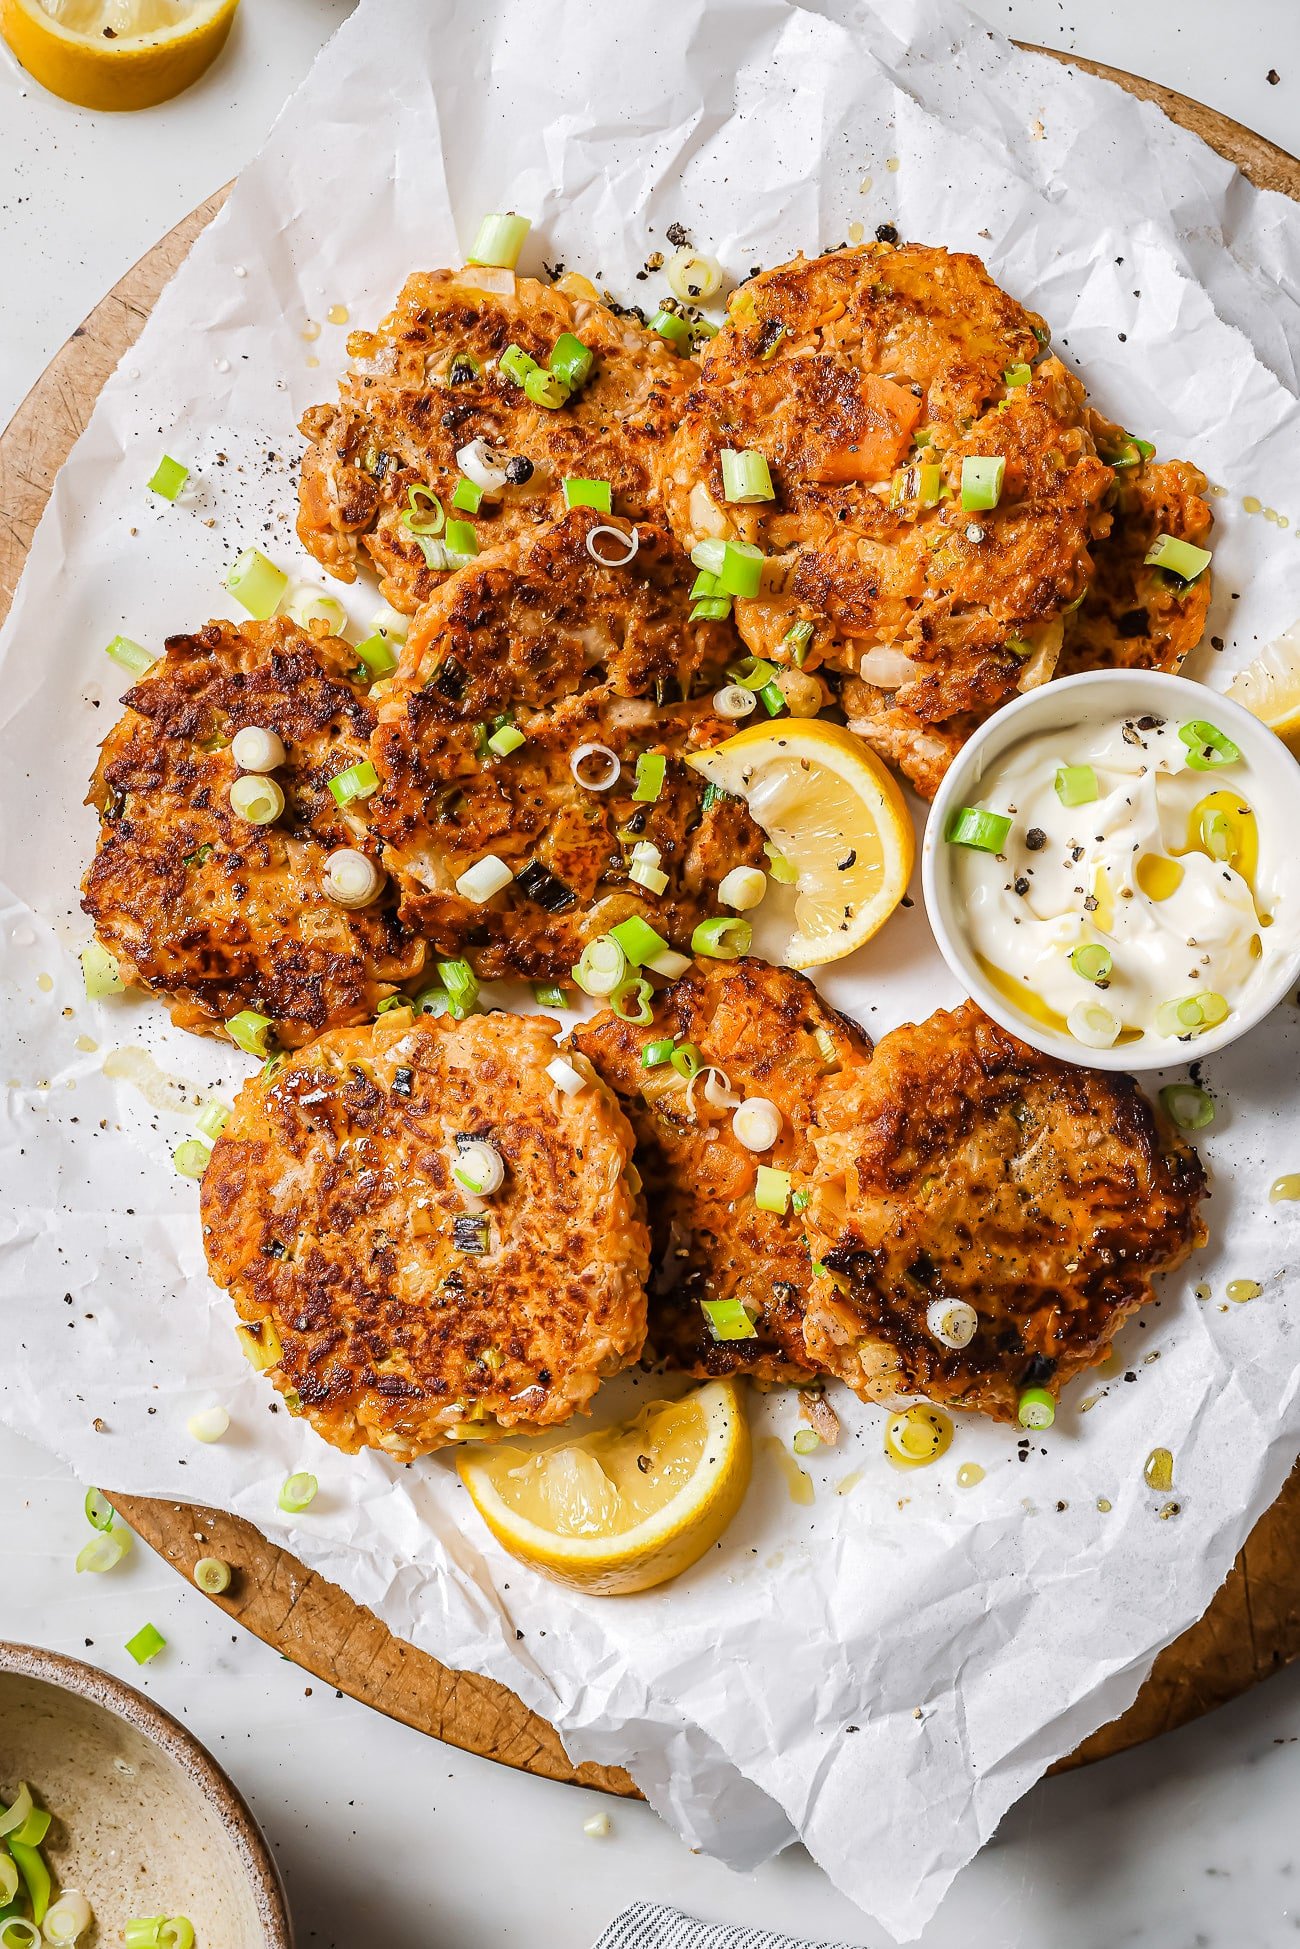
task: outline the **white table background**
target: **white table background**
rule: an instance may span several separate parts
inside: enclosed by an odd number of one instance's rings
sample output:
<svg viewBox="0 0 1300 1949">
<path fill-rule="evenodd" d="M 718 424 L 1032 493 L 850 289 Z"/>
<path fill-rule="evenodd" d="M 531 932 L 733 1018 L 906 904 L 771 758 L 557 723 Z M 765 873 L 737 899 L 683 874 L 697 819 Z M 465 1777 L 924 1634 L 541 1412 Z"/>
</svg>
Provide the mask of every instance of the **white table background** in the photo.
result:
<svg viewBox="0 0 1300 1949">
<path fill-rule="evenodd" d="M 230 1624 L 142 1546 L 110 1577 L 75 1577 L 72 1560 L 85 1537 L 81 1486 L 36 1449 L 0 1430 L 0 1635 L 77 1653 L 141 1684 L 192 1727 L 231 1771 L 264 1822 L 287 1878 L 302 1949 L 377 1943 L 396 1949 L 587 1949 L 611 1915 L 633 1898 L 663 1898 L 709 1919 L 748 1922 L 873 1948 L 885 1942 L 796 1849 L 749 1877 L 690 1854 L 648 1810 L 524 1777 L 435 1743 L 337 1696 Z M 924 1949 L 1277 1949 L 1300 1932 L 1300 1670 L 1291 1670 L 1199 1724 L 1104 1766 L 1043 1784 L 1010 1815 L 997 1839 L 962 1877 L 924 1938 Z M 134 117 L 92 116 L 43 95 L 0 49 L 0 424 L 4 423 L 60 344 L 127 267 L 252 155 L 275 112 L 353 0 L 247 0 L 228 48 L 209 75 L 176 103 Z M 1181 88 L 1295 151 L 1300 100 L 1300 0 L 972 0 L 989 22 L 1020 37 L 1082 53 Z M 169 1648 L 142 1676 L 121 1646 L 148 1619 L 167 1635 Z M 608 1839 L 587 1839 L 582 1824 L 599 1805 L 612 1813 Z"/>
</svg>

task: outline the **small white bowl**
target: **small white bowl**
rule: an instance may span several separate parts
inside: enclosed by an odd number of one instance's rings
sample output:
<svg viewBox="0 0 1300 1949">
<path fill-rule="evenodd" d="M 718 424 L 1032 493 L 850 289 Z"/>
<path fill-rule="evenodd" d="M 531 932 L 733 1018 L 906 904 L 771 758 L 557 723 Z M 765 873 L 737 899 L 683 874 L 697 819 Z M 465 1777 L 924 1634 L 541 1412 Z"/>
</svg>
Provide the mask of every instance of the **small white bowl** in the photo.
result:
<svg viewBox="0 0 1300 1949">
<path fill-rule="evenodd" d="M 1220 1051 L 1256 1026 L 1300 981 L 1300 932 L 1290 952 L 1277 952 L 1271 970 L 1262 968 L 1245 1001 L 1220 1024 L 1187 1041 L 1159 1038 L 1093 1050 L 1021 1013 L 989 981 L 980 968 L 966 931 L 954 870 L 956 849 L 943 839 L 955 811 L 979 802 L 982 776 L 992 763 L 1028 736 L 1148 714 L 1179 722 L 1209 717 L 1240 747 L 1265 789 L 1255 806 L 1261 828 L 1286 837 L 1278 852 L 1291 914 L 1300 913 L 1300 766 L 1276 735 L 1236 702 L 1202 684 L 1155 671 L 1095 671 L 1049 682 L 1023 694 L 989 719 L 963 747 L 947 773 L 931 808 L 922 844 L 923 895 L 934 936 L 948 966 L 983 1010 L 1011 1033 L 1049 1055 L 1084 1066 L 1117 1071 L 1148 1071 L 1175 1067 Z"/>
</svg>

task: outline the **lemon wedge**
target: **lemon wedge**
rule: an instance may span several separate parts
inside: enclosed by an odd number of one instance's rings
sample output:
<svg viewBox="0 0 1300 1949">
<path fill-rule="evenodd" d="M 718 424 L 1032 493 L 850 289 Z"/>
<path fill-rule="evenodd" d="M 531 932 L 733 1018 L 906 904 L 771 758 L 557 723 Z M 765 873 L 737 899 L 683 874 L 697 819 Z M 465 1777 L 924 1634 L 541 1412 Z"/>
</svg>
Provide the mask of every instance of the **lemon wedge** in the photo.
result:
<svg viewBox="0 0 1300 1949">
<path fill-rule="evenodd" d="M 500 1544 L 514 1556 L 556 1580 L 593 1595 L 626 1595 L 666 1582 L 691 1566 L 717 1541 L 739 1508 L 751 1475 L 751 1439 L 736 1381 L 719 1379 L 678 1400 L 650 1402 L 632 1421 L 550 1448 L 497 1445 L 458 1456 L 458 1472 L 481 1516 Z"/>
<path fill-rule="evenodd" d="M 167 101 L 194 82 L 217 56 L 228 34 L 240 0 L 0 0 L 0 32 L 23 67 L 43 86 L 63 99 L 88 108 L 113 111 L 132 110 Z"/>
<path fill-rule="evenodd" d="M 1299 622 L 1268 647 L 1244 670 L 1237 675 L 1228 687 L 1227 693 L 1271 728 L 1300 756 L 1300 626 Z"/>
<path fill-rule="evenodd" d="M 914 859 L 913 825 L 900 789 L 877 756 L 853 732 L 828 722 L 789 719 L 750 727 L 717 746 L 690 756 L 689 762 L 716 786 L 747 801 L 750 813 L 796 872 L 795 929 L 782 957 L 789 967 L 800 969 L 837 960 L 854 951 L 876 933 L 904 897 Z"/>
</svg>

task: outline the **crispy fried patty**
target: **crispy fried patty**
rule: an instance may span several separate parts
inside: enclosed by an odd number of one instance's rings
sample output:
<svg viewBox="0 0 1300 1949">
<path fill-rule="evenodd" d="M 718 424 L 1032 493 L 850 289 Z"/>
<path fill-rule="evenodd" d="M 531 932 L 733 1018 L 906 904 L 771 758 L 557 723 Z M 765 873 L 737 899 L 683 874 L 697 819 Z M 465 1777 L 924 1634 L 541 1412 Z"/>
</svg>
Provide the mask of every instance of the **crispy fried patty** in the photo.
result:
<svg viewBox="0 0 1300 1949">
<path fill-rule="evenodd" d="M 338 578 L 354 581 L 362 546 L 378 564 L 387 600 L 409 612 L 431 595 L 446 575 L 429 564 L 416 536 L 402 525 L 411 485 L 423 484 L 447 507 L 460 475 L 455 455 L 478 438 L 531 471 L 471 517 L 481 550 L 528 533 L 564 511 L 562 481 L 569 476 L 610 482 L 615 515 L 637 518 L 658 503 L 654 454 L 679 417 L 694 367 L 631 317 L 621 320 L 600 303 L 575 302 L 533 280 L 467 270 L 412 274 L 378 332 L 354 332 L 347 341 L 352 366 L 341 382 L 339 405 L 312 407 L 300 424 L 309 445 L 302 464 L 298 532 L 306 548 Z M 513 343 L 544 367 L 563 333 L 573 333 L 597 356 L 592 378 L 557 410 L 535 405 L 499 366 L 500 355 Z M 474 279 L 485 276 L 508 291 L 482 289 Z"/>
<path fill-rule="evenodd" d="M 178 1025 L 211 1033 L 244 1008 L 272 1017 L 280 1043 L 293 1047 L 325 1029 L 367 1020 L 384 997 L 423 966 L 424 946 L 401 924 L 391 889 L 364 910 L 345 910 L 321 891 L 323 861 L 336 848 L 379 851 L 367 833 L 363 800 L 339 810 L 328 781 L 367 756 L 374 710 L 356 681 L 356 655 L 338 639 L 310 636 L 283 618 L 265 623 L 211 622 L 195 635 L 170 637 L 161 660 L 126 695 L 127 712 L 106 738 L 88 797 L 102 819 L 96 852 L 83 886 L 83 906 L 129 982 L 165 996 Z M 274 774 L 286 797 L 286 811 L 276 823 L 257 827 L 233 812 L 228 791 L 238 772 L 229 747 L 235 732 L 252 725 L 276 731 L 286 745 L 286 762 Z"/>
<path fill-rule="evenodd" d="M 1064 1064 L 1025 1046 L 969 1004 L 891 1032 L 878 1043 L 870 1066 L 833 1079 L 821 1098 L 813 1141 L 818 1163 L 808 1215 L 812 1250 L 825 1269 L 813 1280 L 804 1329 L 811 1356 L 867 1399 L 890 1401 L 912 1395 L 1014 1421 L 1020 1392 L 1029 1385 L 1056 1392 L 1073 1374 L 1102 1360 L 1119 1325 L 1152 1296 L 1152 1276 L 1177 1266 L 1205 1236 L 1196 1208 L 1207 1187 L 1198 1157 L 1154 1111 L 1131 1077 Z M 933 1301 L 965 1301 L 979 1315 L 976 1335 L 963 1350 L 948 1349 L 926 1326 Z"/>
<path fill-rule="evenodd" d="M 675 530 L 688 549 L 710 534 L 755 542 L 769 559 L 760 596 L 736 605 L 737 626 L 756 655 L 788 661 L 785 632 L 799 620 L 814 625 L 809 658 L 857 675 L 876 692 L 876 708 L 905 714 L 916 729 L 994 704 L 1014 692 L 1031 657 L 1051 661 L 1059 647 L 1059 618 L 1089 580 L 1091 539 L 1106 526 L 1100 503 L 1112 476 L 1096 453 L 1079 382 L 1053 357 L 1040 357 L 1047 328 L 994 285 L 977 258 L 922 246 L 870 247 L 790 263 L 752 279 L 732 302 L 728 322 L 709 346 L 679 433 L 666 455 L 665 502 Z M 768 459 L 776 499 L 748 506 L 725 503 L 721 459 L 724 448 L 758 450 Z M 1000 501 L 986 513 L 961 507 L 962 461 L 980 457 L 1006 461 Z"/>
<path fill-rule="evenodd" d="M 456 576 L 420 616 L 383 702 L 373 750 L 382 785 L 370 811 L 402 890 L 402 915 L 444 955 L 466 956 L 486 978 L 514 971 L 549 980 L 567 978 L 585 943 L 632 914 L 642 914 L 674 946 L 687 946 L 697 921 L 718 912 L 717 885 L 734 865 L 761 862 L 763 837 L 740 800 L 713 798 L 683 754 L 719 741 L 733 728 L 715 715 L 709 700 L 738 644 L 727 623 L 689 621 L 690 566 L 662 527 L 641 523 L 639 552 L 624 569 L 598 566 L 585 545 L 600 517 L 578 510 L 538 537 L 518 543 Z M 468 899 L 455 889 L 458 877 L 489 854 L 511 867 L 515 883 L 485 902 Z M 620 760 L 620 775 L 610 789 L 598 790 L 575 779 L 570 760 L 583 745 L 600 745 Z M 630 879 L 633 847 L 655 845 L 669 885 L 657 896 Z M 668 760 L 661 792 L 638 799 L 637 759 L 643 754 Z M 526 741 L 502 757 L 488 741 L 509 720 Z"/>
<path fill-rule="evenodd" d="M 392 1011 L 371 1027 L 331 1033 L 245 1086 L 202 1180 L 204 1238 L 212 1275 L 233 1297 L 251 1358 L 326 1440 L 349 1452 L 370 1445 L 406 1459 L 454 1440 L 557 1425 L 587 1406 L 600 1380 L 637 1358 L 644 1340 L 648 1235 L 640 1202 L 628 1185 L 632 1132 L 608 1093 L 594 1082 L 575 1096 L 562 1093 L 545 1073 L 555 1054 L 553 1021 L 496 1012 L 455 1023 Z M 452 1176 L 465 1139 L 489 1139 L 505 1162 L 504 1182 L 491 1198 L 473 1197 Z"/>
<path fill-rule="evenodd" d="M 814 1366 L 805 1347 L 802 1316 L 811 1277 L 803 1217 L 791 1207 L 784 1215 L 759 1209 L 754 1198 L 757 1168 L 763 1164 L 792 1173 L 792 1191 L 802 1207 L 813 1157 L 808 1143 L 829 1078 L 854 1076 L 870 1058 L 870 1041 L 860 1029 L 829 1008 L 806 977 L 751 959 L 700 963 L 657 998 L 653 1026 L 634 1028 L 606 1010 L 574 1029 L 572 1041 L 618 1095 L 632 1123 L 651 1217 L 655 1262 L 648 1345 L 667 1364 L 707 1377 L 743 1371 L 773 1381 L 808 1379 Z M 720 1070 L 735 1097 L 767 1097 L 782 1111 L 783 1129 L 773 1150 L 758 1156 L 741 1146 L 731 1130 L 732 1108 L 710 1102 L 701 1075 L 691 1086 L 667 1063 L 644 1069 L 641 1051 L 670 1035 L 697 1048 L 702 1062 Z M 715 1341 L 699 1302 L 738 1300 L 753 1317 L 753 1339 Z"/>
<path fill-rule="evenodd" d="M 1208 569 L 1190 585 L 1143 560 L 1158 535 L 1164 533 L 1207 548 L 1214 517 L 1203 497 L 1207 481 L 1200 469 L 1185 461 L 1158 462 L 1149 460 L 1116 468 L 1115 484 L 1108 502 L 1114 518 L 1109 535 L 1094 548 L 1094 569 L 1088 592 L 1078 610 L 1067 619 L 1064 643 L 1057 671 L 1060 676 L 1095 668 L 1154 669 L 1175 672 L 1201 639 L 1212 596 L 1212 578 Z M 1098 446 L 1105 452 L 1134 451 L 1120 429 L 1092 415 Z"/>
</svg>

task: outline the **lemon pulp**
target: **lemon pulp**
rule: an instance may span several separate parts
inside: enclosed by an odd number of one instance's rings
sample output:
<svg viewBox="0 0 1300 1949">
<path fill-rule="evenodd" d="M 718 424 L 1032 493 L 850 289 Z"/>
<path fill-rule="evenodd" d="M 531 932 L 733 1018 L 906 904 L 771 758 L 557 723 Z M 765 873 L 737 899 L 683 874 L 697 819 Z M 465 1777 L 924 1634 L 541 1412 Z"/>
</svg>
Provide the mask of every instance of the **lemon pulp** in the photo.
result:
<svg viewBox="0 0 1300 1949">
<path fill-rule="evenodd" d="M 1227 694 L 1243 705 L 1272 729 L 1300 756 L 1300 624 L 1296 624 L 1275 642 L 1267 647 L 1247 668 L 1236 676 L 1228 687 Z"/>
</svg>

